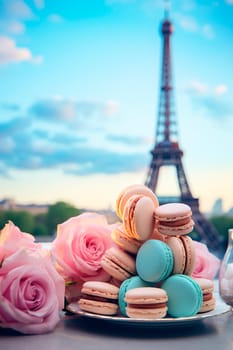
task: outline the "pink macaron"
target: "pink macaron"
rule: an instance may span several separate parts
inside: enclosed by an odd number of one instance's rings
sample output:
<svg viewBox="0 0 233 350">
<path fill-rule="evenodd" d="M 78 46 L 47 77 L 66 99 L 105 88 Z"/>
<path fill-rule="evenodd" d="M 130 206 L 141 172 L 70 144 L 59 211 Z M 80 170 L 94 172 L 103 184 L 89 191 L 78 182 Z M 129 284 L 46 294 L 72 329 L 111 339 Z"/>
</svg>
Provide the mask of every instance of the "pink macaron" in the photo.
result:
<svg viewBox="0 0 233 350">
<path fill-rule="evenodd" d="M 193 230 L 194 224 L 192 217 L 192 213 L 191 208 L 187 205 L 183 203 L 168 203 L 160 206 L 156 208 L 155 212 L 155 216 L 157 221 L 157 226 L 158 230 L 161 234 L 170 235 L 184 235 L 188 234 Z"/>
<path fill-rule="evenodd" d="M 160 288 L 150 287 L 139 287 L 141 288 L 136 288 L 128 290 L 125 295 L 125 301 L 127 305 L 126 308 L 126 312 L 127 316 L 131 318 L 148 319 L 156 319 L 165 317 L 167 313 L 167 303 L 168 299 L 167 294 L 164 290 Z"/>
<path fill-rule="evenodd" d="M 129 237 L 126 232 L 123 224 L 121 223 L 115 227 L 112 231 L 111 236 L 113 241 L 122 249 L 132 254 L 136 255 L 140 247 L 143 243 L 143 242 L 136 239 L 132 238 Z"/>
<path fill-rule="evenodd" d="M 105 253 L 101 261 L 101 265 L 104 270 L 114 279 L 121 282 L 131 277 L 136 274 L 136 265 L 135 258 L 131 255 L 119 248 L 115 247 L 111 247 L 105 251 Z"/>
<path fill-rule="evenodd" d="M 214 282 L 211 280 L 203 278 L 195 278 L 195 280 L 199 285 L 201 288 L 203 295 L 203 301 L 200 311 L 199 309 L 199 313 L 202 313 L 211 311 L 215 309 L 216 304 L 216 300 L 213 293 L 214 293 Z"/>
<path fill-rule="evenodd" d="M 155 206 L 153 200 L 149 197 L 142 195 L 134 195 L 129 198 L 124 207 L 123 217 L 122 218 L 125 231 L 128 237 L 143 241 L 147 240 L 153 234 L 155 226 Z"/>
<path fill-rule="evenodd" d="M 116 212 L 118 216 L 118 217 L 122 219 L 124 208 L 129 198 L 135 195 L 142 195 L 148 197 L 154 202 L 154 207 L 158 207 L 159 204 L 157 196 L 147 187 L 145 185 L 139 184 L 134 184 L 126 187 L 120 192 L 116 200 Z"/>
<path fill-rule="evenodd" d="M 92 313 L 103 315 L 115 315 L 118 310 L 118 302 L 119 288 L 109 283 L 97 281 L 88 281 L 83 284 L 81 292 L 81 296 L 78 302 L 78 304 L 81 310 Z"/>
<path fill-rule="evenodd" d="M 169 236 L 167 240 L 166 241 L 167 244 L 171 249 L 174 257 L 173 274 L 180 274 L 191 275 L 193 271 L 195 266 L 196 256 L 195 251 L 191 237 L 184 235 L 186 236 Z"/>
</svg>

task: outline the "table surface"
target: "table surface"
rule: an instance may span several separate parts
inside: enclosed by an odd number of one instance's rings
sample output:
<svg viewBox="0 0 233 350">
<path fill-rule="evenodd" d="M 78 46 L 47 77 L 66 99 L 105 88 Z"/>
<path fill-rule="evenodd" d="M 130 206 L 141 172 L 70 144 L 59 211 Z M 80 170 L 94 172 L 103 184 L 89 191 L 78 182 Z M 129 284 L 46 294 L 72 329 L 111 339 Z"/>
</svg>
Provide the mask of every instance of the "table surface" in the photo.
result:
<svg viewBox="0 0 233 350">
<path fill-rule="evenodd" d="M 136 326 L 114 325 L 103 321 L 83 318 L 76 316 L 65 315 L 57 327 L 52 333 L 41 335 L 21 335 L 13 331 L 4 329 L 0 329 L 0 349 L 3 350 L 68 350 L 72 349 L 79 350 L 99 349 L 104 350 L 115 349 L 119 350 L 125 348 L 134 350 L 141 349 L 155 349 L 163 350 L 167 349 L 192 350 L 196 349 L 207 350 L 233 350 L 233 314 L 231 311 L 224 314 L 206 319 L 196 323 L 174 327 L 150 328 Z"/>
</svg>

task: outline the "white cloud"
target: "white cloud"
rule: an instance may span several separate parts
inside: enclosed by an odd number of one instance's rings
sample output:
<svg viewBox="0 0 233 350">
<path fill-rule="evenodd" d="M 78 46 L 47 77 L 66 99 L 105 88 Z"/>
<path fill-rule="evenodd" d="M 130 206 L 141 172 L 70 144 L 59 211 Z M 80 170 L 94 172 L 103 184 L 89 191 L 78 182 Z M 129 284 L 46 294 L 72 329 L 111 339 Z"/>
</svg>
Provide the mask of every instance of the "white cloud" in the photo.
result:
<svg viewBox="0 0 233 350">
<path fill-rule="evenodd" d="M 191 16 L 185 16 L 180 14 L 176 14 L 175 17 L 176 17 L 179 24 L 182 28 L 188 31 L 193 32 L 197 32 L 199 28 L 198 24 L 195 19 Z"/>
<path fill-rule="evenodd" d="M 0 20 L 0 27 L 3 32 L 14 34 L 21 34 L 25 31 L 25 27 L 23 23 L 16 20 L 8 20 L 10 21 L 4 20 Z"/>
<path fill-rule="evenodd" d="M 1 137 L 0 142 L 0 152 L 5 154 L 10 153 L 13 151 L 14 147 L 14 143 L 12 139 L 13 138 L 7 137 Z"/>
<path fill-rule="evenodd" d="M 226 119 L 232 116 L 233 112 L 232 104 L 228 97 L 226 93 L 227 91 L 227 86 L 224 84 L 219 84 L 215 86 L 210 86 L 208 87 L 206 83 L 194 81 L 192 83 L 191 81 L 187 90 L 189 92 L 189 96 L 192 103 L 203 115 L 213 118 L 217 120 L 221 120 Z"/>
<path fill-rule="evenodd" d="M 233 5 L 233 0 L 225 0 L 226 3 L 230 5 Z"/>
<path fill-rule="evenodd" d="M 48 20 L 53 23 L 61 23 L 63 21 L 63 17 L 58 14 L 52 14 L 48 16 Z"/>
<path fill-rule="evenodd" d="M 189 83 L 188 90 L 198 95 L 203 95 L 207 93 L 208 91 L 208 85 L 202 82 L 198 81 L 192 81 Z"/>
<path fill-rule="evenodd" d="M 39 56 L 33 56 L 31 60 L 32 63 L 35 64 L 39 64 L 43 63 L 44 58 L 43 57 L 42 55 L 37 55 Z"/>
<path fill-rule="evenodd" d="M 9 18 L 16 18 L 29 19 L 34 17 L 34 16 L 31 10 L 27 4 L 22 0 L 8 0 L 3 3 L 3 13 Z"/>
<path fill-rule="evenodd" d="M 188 86 L 187 90 L 196 95 L 213 95 L 217 96 L 222 95 L 226 93 L 228 89 L 227 85 L 223 84 L 219 84 L 213 87 L 209 87 L 206 83 L 198 81 L 191 81 Z"/>
<path fill-rule="evenodd" d="M 48 140 L 36 139 L 37 140 L 33 140 L 32 146 L 32 150 L 35 152 L 38 152 L 42 154 L 51 154 L 54 150 L 54 145 L 53 145 L 48 142 Z"/>
<path fill-rule="evenodd" d="M 0 28 L 3 32 L 7 33 L 20 34 L 25 31 L 25 27 L 24 22 L 29 20 L 33 20 L 37 19 L 36 15 L 26 1 L 20 0 L 6 0 L 4 1 L 0 1 Z M 43 9 L 44 5 L 44 0 L 34 0 L 35 7 L 39 10 Z"/>
<path fill-rule="evenodd" d="M 193 16 L 187 16 L 179 13 L 175 13 L 174 15 L 180 27 L 189 32 L 198 33 L 202 35 L 208 39 L 214 39 L 215 37 L 215 33 L 213 27 L 209 24 L 207 23 L 201 26 Z"/>
<path fill-rule="evenodd" d="M 4 64 L 20 62 L 25 61 L 31 61 L 32 63 L 36 63 L 33 61 L 37 60 L 37 58 L 32 56 L 32 55 L 31 51 L 27 48 L 21 48 L 17 47 L 15 41 L 9 37 L 3 36 L 1 37 L 0 38 L 0 64 Z M 40 62 L 38 63 L 41 63 L 41 59 L 40 57 Z"/>
<path fill-rule="evenodd" d="M 119 110 L 119 103 L 113 100 L 110 100 L 106 101 L 103 105 L 103 111 L 104 115 L 109 116 L 115 115 Z"/>
<path fill-rule="evenodd" d="M 44 2 L 44 0 L 34 0 L 34 2 L 35 6 L 39 9 L 43 9 L 45 5 Z"/>
<path fill-rule="evenodd" d="M 196 2 L 193 0 L 183 0 L 183 2 L 182 7 L 184 11 L 190 11 L 196 8 Z"/>
<path fill-rule="evenodd" d="M 202 31 L 205 37 L 209 39 L 214 39 L 215 35 L 213 28 L 210 24 L 207 24 L 203 26 Z"/>
<path fill-rule="evenodd" d="M 0 37 L 0 64 L 4 64 L 8 63 L 24 61 L 29 61 L 32 59 L 32 55 L 30 51 L 26 48 L 18 48 L 13 40 L 7 37 Z"/>
<path fill-rule="evenodd" d="M 228 89 L 226 85 L 225 84 L 221 84 L 217 86 L 216 86 L 214 90 L 216 95 L 222 95 L 226 93 Z"/>
<path fill-rule="evenodd" d="M 75 119 L 76 115 L 76 106 L 74 102 L 70 100 L 67 100 L 54 98 L 54 99 L 41 100 L 36 102 L 35 104 L 31 106 L 30 111 L 37 117 L 44 118 L 49 121 L 50 120 L 59 120 L 70 121 Z"/>
</svg>

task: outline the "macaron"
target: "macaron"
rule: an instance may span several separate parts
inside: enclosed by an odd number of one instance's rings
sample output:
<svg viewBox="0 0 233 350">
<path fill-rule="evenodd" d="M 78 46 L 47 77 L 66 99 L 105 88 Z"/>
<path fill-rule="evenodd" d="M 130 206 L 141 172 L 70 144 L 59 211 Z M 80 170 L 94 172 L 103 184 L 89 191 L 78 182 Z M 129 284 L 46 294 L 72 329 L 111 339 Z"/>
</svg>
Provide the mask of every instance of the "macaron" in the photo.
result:
<svg viewBox="0 0 233 350">
<path fill-rule="evenodd" d="M 88 281 L 83 284 L 81 292 L 81 296 L 78 302 L 78 304 L 81 310 L 92 313 L 103 315 L 115 315 L 118 310 L 118 298 L 119 288 L 110 284 L 111 283 L 96 281 Z"/>
<path fill-rule="evenodd" d="M 150 235 L 150 239 L 155 239 L 160 240 L 164 242 L 166 242 L 166 241 L 169 236 L 167 236 L 163 234 L 159 233 L 158 228 L 157 230 L 156 223 L 154 229 L 154 230 L 151 236 Z"/>
<path fill-rule="evenodd" d="M 172 273 L 174 262 L 173 254 L 170 247 L 166 243 L 159 240 L 148 240 L 141 246 L 136 257 L 136 267 L 137 273 L 144 281 L 156 283 L 161 281 L 165 279 Z"/>
<path fill-rule="evenodd" d="M 118 217 L 122 219 L 124 208 L 125 205 L 129 198 L 134 195 L 141 195 L 146 196 L 152 199 L 153 202 L 155 207 L 158 207 L 159 204 L 157 196 L 147 187 L 145 185 L 139 184 L 134 184 L 124 188 L 119 194 L 116 200 L 116 212 L 118 216 Z"/>
<path fill-rule="evenodd" d="M 200 311 L 199 309 L 199 313 L 202 313 L 211 311 L 215 309 L 216 301 L 216 300 L 213 294 L 214 290 L 214 282 L 211 280 L 203 278 L 195 278 L 195 280 L 199 285 L 201 288 L 203 296 L 203 301 Z"/>
<path fill-rule="evenodd" d="M 126 310 L 127 316 L 131 318 L 150 319 L 156 319 L 165 317 L 167 312 L 167 303 L 168 298 L 167 293 L 163 290 L 159 288 L 145 287 L 141 288 L 132 289 L 127 292 L 125 296 L 125 300 L 127 304 Z"/>
<path fill-rule="evenodd" d="M 177 274 L 171 276 L 163 282 L 161 288 L 165 290 L 168 296 L 168 304 L 167 302 L 168 309 L 168 314 L 173 317 L 177 318 L 178 317 L 188 317 L 196 315 L 200 310 L 203 302 L 203 298 L 202 291 L 198 283 L 194 279 L 189 276 L 181 274 Z"/>
<path fill-rule="evenodd" d="M 133 238 L 129 238 L 125 231 L 124 227 L 122 223 L 121 223 L 115 227 L 112 231 L 111 236 L 113 241 L 122 249 L 132 254 L 136 255 L 139 249 L 143 242 L 135 239 Z"/>
<path fill-rule="evenodd" d="M 168 203 L 160 206 L 156 208 L 155 212 L 155 216 L 157 221 L 157 226 L 158 230 L 161 234 L 170 235 L 185 235 L 189 233 L 193 230 L 194 223 L 191 217 L 192 213 L 191 208 L 187 205 L 183 203 Z"/>
<path fill-rule="evenodd" d="M 173 254 L 174 260 L 174 264 L 172 273 L 175 274 L 182 274 L 191 275 L 193 271 L 195 266 L 196 256 L 195 251 L 191 237 L 187 236 L 169 236 L 166 241 L 167 245 L 171 248 Z"/>
<path fill-rule="evenodd" d="M 122 219 L 125 231 L 129 238 L 132 238 L 143 241 L 147 240 L 152 234 L 154 232 L 155 222 L 155 206 L 153 200 L 149 197 L 142 195 L 134 195 L 129 198 L 124 207 L 123 215 Z"/>
<path fill-rule="evenodd" d="M 130 278 L 123 281 L 121 285 L 120 284 L 118 302 L 120 311 L 123 316 L 127 316 L 126 311 L 126 307 L 127 305 L 125 301 L 125 296 L 126 292 L 132 289 L 143 287 L 150 287 L 154 286 L 153 284 L 146 282 L 143 280 L 138 276 L 134 276 Z"/>
<path fill-rule="evenodd" d="M 104 270 L 111 276 L 115 279 L 119 281 L 123 281 L 131 276 L 136 274 L 136 269 L 135 258 L 131 255 L 121 249 L 117 247 L 112 247 L 108 249 L 107 249 L 104 254 L 101 261 L 101 265 Z"/>
</svg>

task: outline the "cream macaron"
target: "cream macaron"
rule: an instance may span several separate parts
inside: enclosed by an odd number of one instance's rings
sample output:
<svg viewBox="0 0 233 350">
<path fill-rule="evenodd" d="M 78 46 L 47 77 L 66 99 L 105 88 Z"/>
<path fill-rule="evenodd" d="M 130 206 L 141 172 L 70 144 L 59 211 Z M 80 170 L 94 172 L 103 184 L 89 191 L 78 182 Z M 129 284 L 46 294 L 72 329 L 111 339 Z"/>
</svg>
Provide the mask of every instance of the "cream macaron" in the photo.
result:
<svg viewBox="0 0 233 350">
<path fill-rule="evenodd" d="M 154 207 L 158 207 L 159 204 L 157 196 L 146 186 L 141 184 L 134 184 L 126 187 L 120 192 L 116 200 L 116 213 L 118 217 L 122 219 L 124 208 L 129 198 L 133 196 L 134 195 L 142 195 L 150 198 L 154 203 Z"/>
<path fill-rule="evenodd" d="M 116 244 L 118 246 L 125 251 L 130 253 L 134 255 L 136 255 L 140 247 L 143 243 L 144 242 L 133 238 L 129 238 L 129 237 L 125 231 L 124 225 L 121 223 L 115 227 L 112 231 L 111 236 L 112 239 Z"/>
<path fill-rule="evenodd" d="M 102 257 L 101 264 L 102 268 L 113 278 L 118 281 L 121 282 L 127 279 L 136 274 L 136 265 L 135 258 L 131 255 L 121 249 L 117 247 L 112 247 L 108 249 L 105 252 L 104 256 Z"/>
<path fill-rule="evenodd" d="M 201 288 L 203 295 L 203 302 L 199 312 L 200 313 L 208 312 L 214 310 L 216 305 L 216 300 L 213 293 L 214 293 L 214 282 L 211 280 L 203 278 L 195 278 L 195 280 L 199 285 Z"/>
<path fill-rule="evenodd" d="M 128 200 L 124 207 L 123 215 L 122 219 L 126 234 L 131 238 L 138 239 L 136 240 L 144 241 L 150 238 L 154 231 L 155 225 L 155 208 L 154 201 L 149 197 L 142 195 L 132 195 Z"/>
<path fill-rule="evenodd" d="M 94 281 L 88 281 L 83 284 L 81 292 L 81 296 L 78 302 L 78 304 L 81 310 L 92 313 L 103 315 L 115 315 L 118 310 L 118 304 L 119 288 L 111 284 L 106 282 Z"/>
<path fill-rule="evenodd" d="M 192 217 L 192 213 L 191 208 L 187 205 L 183 203 L 169 203 L 158 206 L 155 211 L 155 215 L 157 222 L 157 226 L 158 230 L 161 234 L 170 235 L 184 235 L 188 234 L 193 230 L 194 224 Z"/>
<path fill-rule="evenodd" d="M 127 305 L 126 308 L 126 312 L 127 316 L 131 318 L 152 319 L 157 319 L 165 317 L 167 313 L 167 304 L 168 299 L 167 294 L 164 290 L 160 288 L 150 287 L 141 287 L 133 289 L 127 291 L 125 295 L 125 301 Z"/>
<path fill-rule="evenodd" d="M 196 258 L 195 249 L 191 237 L 187 236 L 169 236 L 166 241 L 167 245 L 171 248 L 174 258 L 173 274 L 180 274 L 191 275 L 194 269 L 195 265 Z"/>
</svg>

